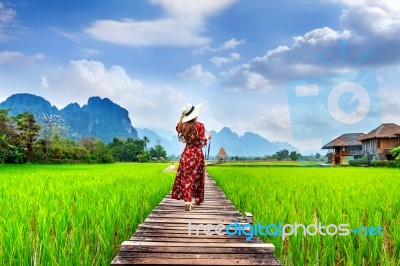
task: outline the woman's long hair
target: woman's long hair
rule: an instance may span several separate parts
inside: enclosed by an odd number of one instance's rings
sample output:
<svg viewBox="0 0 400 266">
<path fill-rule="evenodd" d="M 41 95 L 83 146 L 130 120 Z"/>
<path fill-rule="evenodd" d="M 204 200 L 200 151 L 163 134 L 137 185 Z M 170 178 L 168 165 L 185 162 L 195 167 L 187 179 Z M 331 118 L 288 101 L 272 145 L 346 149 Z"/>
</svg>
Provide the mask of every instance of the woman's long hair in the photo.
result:
<svg viewBox="0 0 400 266">
<path fill-rule="evenodd" d="M 195 118 L 191 120 L 181 124 L 180 127 L 180 129 L 178 135 L 179 140 L 184 143 L 188 144 L 192 144 L 198 141 L 199 139 L 199 137 L 196 126 L 197 122 Z"/>
</svg>

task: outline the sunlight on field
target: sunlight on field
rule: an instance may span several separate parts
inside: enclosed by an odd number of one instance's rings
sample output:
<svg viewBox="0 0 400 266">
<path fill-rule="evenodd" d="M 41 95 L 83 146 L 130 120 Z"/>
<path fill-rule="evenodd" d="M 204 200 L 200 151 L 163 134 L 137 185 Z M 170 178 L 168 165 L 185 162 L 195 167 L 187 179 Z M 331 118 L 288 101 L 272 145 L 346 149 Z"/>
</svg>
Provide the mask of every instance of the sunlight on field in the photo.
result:
<svg viewBox="0 0 400 266">
<path fill-rule="evenodd" d="M 349 224 L 349 229 L 365 226 L 383 226 L 383 236 L 370 236 L 352 234 L 345 236 L 323 236 L 319 235 L 311 236 L 296 235 L 288 236 L 284 240 L 279 236 L 259 236 L 263 241 L 273 243 L 276 248 L 275 254 L 285 265 L 397 265 L 400 258 L 400 171 L 396 169 L 372 168 L 335 168 L 267 167 L 226 167 L 213 166 L 206 168 L 241 213 L 250 212 L 254 215 L 254 223 L 259 222 L 263 225 L 283 223 L 288 224 L 301 223 L 307 225 L 320 222 L 324 225 L 335 224 Z"/>
<path fill-rule="evenodd" d="M 113 164 L 111 165 L 54 165 L 44 166 L 36 165 L 0 166 L 0 265 L 7 265 L 46 265 L 50 264 L 69 265 L 78 265 L 109 264 L 112 259 L 118 252 L 122 241 L 129 239 L 138 226 L 170 190 L 174 177 L 174 173 L 161 173 L 168 164 Z"/>
</svg>

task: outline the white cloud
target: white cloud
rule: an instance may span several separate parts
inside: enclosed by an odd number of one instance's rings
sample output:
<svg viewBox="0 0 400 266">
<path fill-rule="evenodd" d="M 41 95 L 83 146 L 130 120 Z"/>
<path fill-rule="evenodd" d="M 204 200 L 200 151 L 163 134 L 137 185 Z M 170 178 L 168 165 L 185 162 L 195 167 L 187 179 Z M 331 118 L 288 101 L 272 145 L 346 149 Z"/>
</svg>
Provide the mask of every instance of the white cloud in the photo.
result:
<svg viewBox="0 0 400 266">
<path fill-rule="evenodd" d="M 42 53 L 38 53 L 33 55 L 27 56 L 29 55 L 24 55 L 23 53 L 14 51 L 2 51 L 4 52 L 0 52 L 0 64 L 23 64 L 21 65 L 31 64 L 37 61 L 45 59 L 47 57 Z"/>
<path fill-rule="evenodd" d="M 209 85 L 215 81 L 215 77 L 211 72 L 205 71 L 201 65 L 199 64 L 193 66 L 181 73 L 177 74 L 177 76 L 188 80 L 194 80 L 199 82 L 205 85 Z"/>
<path fill-rule="evenodd" d="M 47 78 L 48 77 L 42 76 L 40 78 L 41 83 L 40 81 L 40 87 L 43 89 L 47 89 L 49 86 Z"/>
<path fill-rule="evenodd" d="M 80 37 L 81 34 L 78 33 L 68 32 L 58 28 L 51 28 L 51 30 L 57 34 L 66 38 L 74 41 L 78 41 Z"/>
<path fill-rule="evenodd" d="M 239 120 L 232 125 L 236 132 L 243 134 L 247 131 L 258 133 L 269 140 L 278 141 L 286 141 L 291 138 L 291 130 L 289 109 L 287 105 L 274 105 L 266 107 L 255 115 L 253 119 L 248 119 L 247 121 Z"/>
<path fill-rule="evenodd" d="M 235 49 L 237 46 L 242 44 L 246 42 L 245 41 L 244 39 L 240 40 L 235 40 L 237 39 L 233 38 L 229 40 L 224 43 L 221 48 L 222 50 L 227 49 Z"/>
<path fill-rule="evenodd" d="M 184 94 L 171 86 L 160 86 L 152 84 L 151 86 L 145 86 L 143 82 L 128 75 L 123 67 L 117 65 L 106 67 L 102 62 L 98 61 L 82 59 L 82 60 L 71 61 L 67 66 L 59 69 L 57 75 L 53 76 L 41 76 L 41 89 L 30 91 L 40 95 L 45 94 L 47 99 L 61 109 L 68 104 L 76 102 L 82 105 L 86 104 L 89 97 L 96 96 L 103 98 L 108 98 L 128 110 L 134 127 L 154 127 L 170 129 L 174 130 L 181 106 L 188 100 Z"/>
<path fill-rule="evenodd" d="M 245 43 L 246 41 L 245 39 L 237 40 L 234 38 L 231 39 L 223 43 L 220 47 L 214 48 L 213 48 L 208 45 L 197 48 L 193 53 L 194 54 L 202 54 L 206 52 L 216 52 L 225 50 L 229 49 L 233 49 L 237 47 L 237 46 Z"/>
<path fill-rule="evenodd" d="M 225 125 L 223 124 L 214 117 L 211 115 L 206 116 L 206 115 L 201 116 L 203 117 L 202 120 L 203 120 L 206 127 L 206 131 L 208 132 L 212 130 L 214 130 L 217 132 L 221 130 Z"/>
<path fill-rule="evenodd" d="M 0 41 L 4 41 L 8 38 L 6 33 L 5 30 L 6 30 L 10 27 L 12 27 L 12 25 L 16 20 L 16 15 L 17 15 L 15 10 L 5 7 L 3 3 L 0 3 Z"/>
<path fill-rule="evenodd" d="M 222 57 L 214 57 L 210 59 L 211 62 L 218 67 L 223 66 L 221 65 L 227 64 L 231 61 L 230 58 Z"/>
<path fill-rule="evenodd" d="M 106 68 L 102 62 L 82 59 L 84 60 L 71 61 L 66 67 L 60 68 L 56 76 L 52 76 L 42 77 L 42 83 L 48 84 L 47 88 L 42 87 L 51 102 L 57 106 L 62 107 L 73 102 L 77 102 L 82 105 L 86 103 L 88 98 L 94 96 L 106 97 L 120 104 L 130 103 L 137 107 L 147 106 L 147 100 L 141 98 L 143 91 L 143 86 L 142 81 L 130 78 L 121 66 L 113 66 Z"/>
<path fill-rule="evenodd" d="M 345 40 L 349 38 L 350 36 L 350 32 L 346 30 L 345 30 L 341 32 L 333 30 L 328 27 L 324 27 L 324 28 L 315 29 L 309 32 L 308 32 L 303 36 L 301 36 L 293 37 L 294 41 L 294 47 L 299 47 L 304 44 L 307 44 L 312 46 L 316 45 L 320 45 L 329 44 L 333 42 L 335 42 L 339 40 Z M 280 50 L 278 46 L 278 50 L 283 51 L 281 52 L 288 51 L 287 47 L 281 47 L 281 49 Z M 272 55 L 274 54 L 269 54 Z"/>
<path fill-rule="evenodd" d="M 356 7 L 361 7 L 367 5 L 371 5 L 371 6 L 379 4 L 379 6 L 382 6 L 386 8 L 384 9 L 389 9 L 394 11 L 396 12 L 400 11 L 400 2 L 396 1 L 392 1 L 368 0 L 330 0 L 330 2 L 338 3 L 342 3 L 353 8 Z"/>
<path fill-rule="evenodd" d="M 342 12 L 340 19 L 342 30 L 336 30 L 326 27 L 312 30 L 301 36 L 294 36 L 292 46 L 282 46 L 269 50 L 262 56 L 257 57 L 245 64 L 233 68 L 227 72 L 226 79 L 223 83 L 230 87 L 236 84 L 244 84 L 249 83 L 248 77 L 252 77 L 251 73 L 260 75 L 273 86 L 282 84 L 289 80 L 307 77 L 313 77 L 341 73 L 350 69 L 361 69 L 365 67 L 380 67 L 400 64 L 400 55 L 398 51 L 400 44 L 400 3 L 393 1 L 342 1 L 349 7 Z M 262 90 L 265 85 L 263 82 L 259 89 Z M 248 85 L 248 89 L 254 89 L 254 87 Z"/>
<path fill-rule="evenodd" d="M 396 1 L 366 1 L 344 11 L 341 17 L 341 22 L 344 27 L 351 29 L 354 33 L 363 37 L 373 37 L 385 38 L 389 40 L 400 39 L 399 32 L 400 34 L 400 4 Z"/>
<path fill-rule="evenodd" d="M 380 91 L 379 95 L 380 99 L 380 104 L 382 116 L 382 122 L 392 122 L 400 124 L 400 92 L 399 94 L 400 89 L 385 89 Z"/>
<path fill-rule="evenodd" d="M 169 103 L 171 103 L 182 102 L 185 98 L 183 94 L 175 89 L 169 86 L 167 86 L 166 88 L 165 86 L 165 91 L 166 95 L 165 100 Z"/>
<path fill-rule="evenodd" d="M 211 62 L 218 67 L 223 66 L 221 65 L 227 64 L 240 59 L 240 54 L 236 53 L 232 53 L 228 56 L 230 57 L 214 57 L 210 59 Z"/>
<path fill-rule="evenodd" d="M 81 55 L 84 57 L 93 57 L 98 55 L 102 53 L 101 52 L 97 50 L 84 48 L 82 49 L 81 50 Z"/>
<path fill-rule="evenodd" d="M 96 21 L 89 27 L 83 30 L 88 34 L 94 38 L 103 41 L 121 45 L 134 46 L 192 46 L 205 45 L 209 43 L 210 39 L 202 35 L 204 31 L 207 17 L 219 12 L 234 2 L 234 0 L 223 0 L 219 1 L 209 0 L 197 1 L 175 0 L 151 0 L 150 3 L 161 6 L 165 13 L 165 17 L 160 19 L 152 20 L 138 21 L 130 19 L 124 19 L 119 21 L 113 20 L 100 20 Z"/>
<path fill-rule="evenodd" d="M 245 68 L 249 65 L 243 65 L 240 67 L 234 68 L 225 73 L 222 73 L 222 77 L 224 80 L 224 85 L 231 89 L 235 91 L 249 90 L 256 91 L 268 91 L 272 89 L 271 82 L 262 75 L 258 73 L 253 72 Z"/>
<path fill-rule="evenodd" d="M 244 72 L 246 79 L 245 88 L 252 90 L 269 90 L 271 89 L 270 82 L 267 80 L 261 75 L 257 73 L 248 72 Z"/>
</svg>

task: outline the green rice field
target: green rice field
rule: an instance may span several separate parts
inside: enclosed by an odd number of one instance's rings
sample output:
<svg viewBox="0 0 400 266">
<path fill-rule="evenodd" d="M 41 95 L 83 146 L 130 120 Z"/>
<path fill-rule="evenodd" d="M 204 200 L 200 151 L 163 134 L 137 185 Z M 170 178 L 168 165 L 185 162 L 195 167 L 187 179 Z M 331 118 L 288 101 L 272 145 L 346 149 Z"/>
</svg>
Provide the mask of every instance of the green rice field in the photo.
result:
<svg viewBox="0 0 400 266">
<path fill-rule="evenodd" d="M 275 254 L 284 265 L 400 265 L 400 170 L 383 168 L 340 168 L 264 167 L 238 167 L 228 165 L 223 167 L 217 166 L 208 167 L 208 171 L 233 203 L 241 213 L 250 212 L 254 215 L 254 224 L 259 222 L 264 226 L 270 224 L 289 224 L 300 223 L 307 225 L 320 223 L 324 225 L 335 224 L 348 224 L 350 230 L 364 226 L 381 226 L 383 236 L 375 235 L 366 235 L 364 228 L 359 235 L 352 233 L 346 236 L 334 235 L 324 235 L 304 236 L 300 228 L 300 234 L 288 236 L 283 240 L 281 236 L 259 236 L 263 241 L 275 244 Z"/>
<path fill-rule="evenodd" d="M 117 253 L 121 243 L 129 238 L 152 210 L 171 189 L 175 174 L 162 172 L 169 164 L 143 164 L 77 165 L 0 165 L 0 265 L 107 265 Z M 211 166 L 207 169 L 241 213 L 250 212 L 254 215 L 255 222 L 264 225 L 281 222 L 287 224 L 301 223 L 307 225 L 320 222 L 324 225 L 333 224 L 349 224 L 350 229 L 362 226 L 382 226 L 383 236 L 362 235 L 351 234 L 347 236 L 305 236 L 301 234 L 288 236 L 283 240 L 281 236 L 260 236 L 263 241 L 273 243 L 276 249 L 274 254 L 286 265 L 400 265 L 400 169 L 374 168 L 333 168 L 265 166 L 256 167 L 249 165 L 235 165 Z"/>
<path fill-rule="evenodd" d="M 110 165 L 51 165 L 47 166 L 35 165 L 6 165 L 0 166 L 0 265 L 108 265 L 117 253 L 123 241 L 129 239 L 138 226 L 166 194 L 170 191 L 174 177 L 174 173 L 161 173 L 169 164 L 114 164 Z"/>
</svg>

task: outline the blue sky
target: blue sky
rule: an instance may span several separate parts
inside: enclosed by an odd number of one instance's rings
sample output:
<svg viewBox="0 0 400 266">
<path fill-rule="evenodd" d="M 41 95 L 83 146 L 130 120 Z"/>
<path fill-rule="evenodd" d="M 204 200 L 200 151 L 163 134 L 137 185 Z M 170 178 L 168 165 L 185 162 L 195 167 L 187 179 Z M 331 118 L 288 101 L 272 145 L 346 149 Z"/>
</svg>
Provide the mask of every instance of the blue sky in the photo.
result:
<svg viewBox="0 0 400 266">
<path fill-rule="evenodd" d="M 303 150 L 317 149 L 334 137 L 346 132 L 368 132 L 383 122 L 400 123 L 399 73 L 400 69 L 400 5 L 398 1 L 327 0 L 320 1 L 208 0 L 195 1 L 177 0 L 156 0 L 78 1 L 0 0 L 0 102 L 14 93 L 27 92 L 42 96 L 61 109 L 71 101 L 84 105 L 90 96 L 107 97 L 129 110 L 134 127 L 173 130 L 185 102 L 205 104 L 200 119 L 205 123 L 207 130 L 219 130 L 225 125 L 240 134 L 250 130 L 272 141 L 287 141 Z"/>
</svg>

